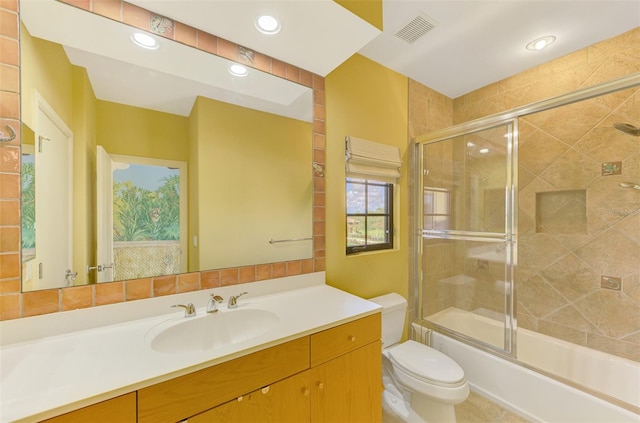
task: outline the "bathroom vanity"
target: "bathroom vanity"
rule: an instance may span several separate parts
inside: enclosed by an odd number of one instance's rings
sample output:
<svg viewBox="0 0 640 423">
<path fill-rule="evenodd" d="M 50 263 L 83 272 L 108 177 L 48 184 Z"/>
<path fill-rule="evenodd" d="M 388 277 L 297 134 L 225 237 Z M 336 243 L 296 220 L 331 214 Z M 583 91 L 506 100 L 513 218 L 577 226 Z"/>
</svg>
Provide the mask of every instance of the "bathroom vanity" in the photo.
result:
<svg viewBox="0 0 640 423">
<path fill-rule="evenodd" d="M 171 300 L 188 302 L 190 298 L 198 298 L 196 318 L 184 317 L 182 311 L 76 331 L 2 345 L 2 390 L 1 422 L 19 421 L 82 422 L 90 421 L 147 422 L 235 422 L 258 421 L 289 422 L 338 422 L 360 421 L 375 422 L 381 420 L 381 322 L 379 306 L 329 286 L 312 282 L 301 288 L 270 292 L 292 282 L 276 280 L 242 285 L 250 294 L 241 298 L 237 309 L 227 309 L 224 303 L 218 313 L 207 314 L 204 307 L 210 293 L 206 291 L 172 296 Z M 248 339 L 236 338 L 217 325 L 228 323 L 237 333 L 246 331 L 232 326 L 235 319 L 250 319 L 255 315 L 264 323 L 260 330 L 249 332 Z M 202 328 L 215 328 L 219 335 L 190 344 L 190 330 L 202 339 Z M 239 287 L 217 288 L 215 293 L 226 298 L 237 293 Z M 267 313 L 275 314 L 275 324 L 268 324 Z M 155 306 L 166 307 L 166 299 Z M 181 336 L 176 345 L 170 339 Z"/>
</svg>

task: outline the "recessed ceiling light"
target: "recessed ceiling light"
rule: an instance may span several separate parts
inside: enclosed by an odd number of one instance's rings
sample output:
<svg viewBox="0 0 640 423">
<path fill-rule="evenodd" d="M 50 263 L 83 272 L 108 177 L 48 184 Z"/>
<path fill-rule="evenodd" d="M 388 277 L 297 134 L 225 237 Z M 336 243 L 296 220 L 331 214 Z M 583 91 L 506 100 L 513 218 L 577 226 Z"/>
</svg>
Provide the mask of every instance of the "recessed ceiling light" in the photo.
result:
<svg viewBox="0 0 640 423">
<path fill-rule="evenodd" d="M 261 32 L 265 34 L 272 35 L 276 34 L 281 30 L 281 26 L 278 20 L 274 17 L 270 15 L 262 15 L 256 19 L 255 24 L 256 28 Z"/>
<path fill-rule="evenodd" d="M 490 150 L 487 148 L 483 148 L 478 151 L 482 154 L 486 154 L 489 153 Z"/>
<path fill-rule="evenodd" d="M 231 75 L 239 77 L 243 77 L 248 75 L 248 70 L 245 66 L 238 64 L 231 64 L 233 65 L 229 66 L 228 70 Z"/>
<path fill-rule="evenodd" d="M 546 36 L 534 40 L 527 44 L 526 48 L 529 50 L 537 51 L 541 50 L 545 48 L 551 44 L 556 40 L 556 36 Z"/>
<path fill-rule="evenodd" d="M 155 38 L 149 35 L 144 33 L 137 32 L 131 35 L 131 40 L 137 45 L 144 48 L 154 50 L 159 48 L 159 45 Z"/>
</svg>

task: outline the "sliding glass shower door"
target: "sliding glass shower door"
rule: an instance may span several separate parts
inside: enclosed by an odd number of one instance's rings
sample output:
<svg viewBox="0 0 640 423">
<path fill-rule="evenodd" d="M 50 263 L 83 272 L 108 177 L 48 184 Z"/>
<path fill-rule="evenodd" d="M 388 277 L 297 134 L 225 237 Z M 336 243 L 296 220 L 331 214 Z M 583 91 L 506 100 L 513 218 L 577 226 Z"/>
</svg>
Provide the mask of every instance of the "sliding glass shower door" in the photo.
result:
<svg viewBox="0 0 640 423">
<path fill-rule="evenodd" d="M 429 326 L 507 354 L 515 354 L 514 270 L 516 253 L 514 239 L 515 215 L 513 211 L 515 187 L 515 146 L 516 120 L 510 120 L 497 126 L 486 127 L 460 134 L 446 134 L 417 145 L 419 158 L 420 185 L 417 211 L 420 240 L 418 244 L 417 274 L 421 277 L 417 317 Z M 475 325 L 481 320 L 484 325 Z"/>
</svg>

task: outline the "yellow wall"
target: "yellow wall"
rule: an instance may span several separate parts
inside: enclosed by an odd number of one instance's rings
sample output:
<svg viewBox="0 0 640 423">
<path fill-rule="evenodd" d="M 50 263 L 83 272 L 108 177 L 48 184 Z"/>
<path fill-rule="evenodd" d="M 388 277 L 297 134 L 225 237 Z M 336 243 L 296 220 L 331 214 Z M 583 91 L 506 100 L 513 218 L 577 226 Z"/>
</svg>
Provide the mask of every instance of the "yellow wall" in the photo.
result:
<svg viewBox="0 0 640 423">
<path fill-rule="evenodd" d="M 253 263 L 266 263 L 311 257 L 311 241 L 269 245 L 269 239 L 293 239 L 310 237 L 312 233 L 311 128 L 310 123 L 245 108 L 201 97 L 197 99 L 195 111 L 199 119 L 196 136 L 191 141 L 197 149 L 198 171 L 196 177 L 200 188 L 197 193 L 199 222 L 199 265 L 205 269 L 239 266 L 247 263 L 247 257 Z"/>
<path fill-rule="evenodd" d="M 377 28 L 383 31 L 383 7 L 382 0 L 333 0 L 337 3 Z"/>
<path fill-rule="evenodd" d="M 97 100 L 97 118 L 96 122 L 97 144 L 103 146 L 108 153 L 114 154 L 180 161 L 188 161 L 189 125 L 187 117 L 179 116 L 106 101 Z"/>
<path fill-rule="evenodd" d="M 200 164 L 198 160 L 199 148 L 198 138 L 201 112 L 200 102 L 196 101 L 191 111 L 189 118 L 189 155 L 188 178 L 188 213 L 189 217 L 188 222 L 188 271 L 197 271 L 201 269 L 200 263 L 199 250 L 198 246 L 194 244 L 194 238 L 199 232 L 200 214 L 199 216 L 200 204 L 198 195 L 200 188 L 200 180 L 198 176 L 200 171 Z"/>
<path fill-rule="evenodd" d="M 407 143 L 407 105 L 408 79 L 360 55 L 356 54 L 327 76 L 325 83 L 326 89 L 327 118 L 326 227 L 326 268 L 328 284 L 366 298 L 394 291 L 406 297 L 408 293 L 408 259 L 409 255 L 408 232 Z M 395 247 L 393 251 L 387 251 L 346 256 L 345 181 L 345 161 L 344 138 L 349 135 L 399 147 L 403 158 L 402 175 L 395 191 L 397 203 Z"/>
<path fill-rule="evenodd" d="M 96 261 L 96 201 L 95 197 L 96 177 L 94 169 L 96 165 L 96 134 L 95 129 L 96 99 L 85 69 L 73 66 L 73 80 L 74 152 L 73 156 L 74 170 L 74 185 L 73 189 L 74 207 L 73 259 L 74 269 L 78 274 L 75 284 L 82 284 L 95 281 L 95 273 L 87 275 L 84 270 L 86 265 L 93 265 Z"/>
<path fill-rule="evenodd" d="M 73 80 L 71 63 L 69 62 L 63 49 L 60 45 L 32 37 L 23 25 L 21 25 L 21 43 L 20 47 L 21 61 L 21 106 L 22 122 L 34 129 L 34 90 L 37 90 L 47 103 L 52 107 L 67 126 L 72 127 L 73 120 L 72 115 L 72 105 L 71 96 Z"/>
</svg>

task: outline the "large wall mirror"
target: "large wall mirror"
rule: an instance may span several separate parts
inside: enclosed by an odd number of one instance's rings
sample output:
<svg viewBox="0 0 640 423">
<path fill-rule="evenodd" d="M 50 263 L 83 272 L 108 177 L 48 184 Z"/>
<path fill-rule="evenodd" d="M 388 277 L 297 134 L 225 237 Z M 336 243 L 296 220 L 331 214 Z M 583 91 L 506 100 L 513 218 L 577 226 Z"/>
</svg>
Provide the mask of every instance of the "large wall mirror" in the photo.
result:
<svg viewBox="0 0 640 423">
<path fill-rule="evenodd" d="M 311 258 L 313 254 L 312 233 L 312 141 L 313 98 L 312 89 L 249 67 L 246 75 L 231 74 L 230 67 L 234 62 L 162 37 L 154 37 L 159 47 L 143 49 L 131 41 L 137 29 L 54 0 L 21 0 L 21 5 L 22 223 L 22 291 L 28 291 L 214 269 Z"/>
</svg>

